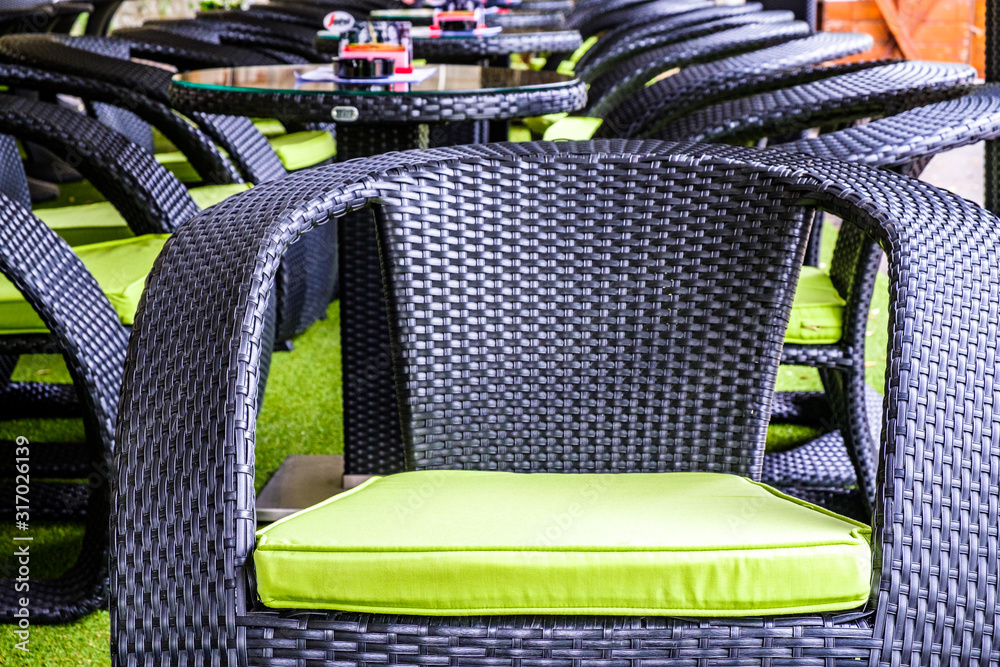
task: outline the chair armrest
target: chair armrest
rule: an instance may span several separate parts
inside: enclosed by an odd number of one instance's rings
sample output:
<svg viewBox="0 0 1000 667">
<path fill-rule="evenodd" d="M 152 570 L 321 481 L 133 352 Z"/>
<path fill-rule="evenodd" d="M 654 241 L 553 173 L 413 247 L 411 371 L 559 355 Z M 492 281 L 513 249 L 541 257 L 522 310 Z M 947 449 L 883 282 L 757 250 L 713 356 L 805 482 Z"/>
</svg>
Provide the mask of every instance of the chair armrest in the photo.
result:
<svg viewBox="0 0 1000 667">
<path fill-rule="evenodd" d="M 74 95 L 89 102 L 102 102 L 134 113 L 146 122 L 160 130 L 189 160 L 196 171 L 209 184 L 241 183 L 242 179 L 234 167 L 207 136 L 171 111 L 169 107 L 147 96 L 99 80 L 17 65 L 0 65 L 0 84 L 42 93 Z"/>
<path fill-rule="evenodd" d="M 90 273 L 66 243 L 22 206 L 0 194 L 0 271 L 14 284 L 37 313 L 58 342 L 82 399 L 88 407 L 84 414 L 92 415 L 109 464 L 114 433 L 121 376 L 128 335 L 117 314 Z"/>
<path fill-rule="evenodd" d="M 68 108 L 18 97 L 5 95 L 0 97 L 0 132 L 37 143 L 49 149 L 88 178 L 119 211 L 136 234 L 171 232 L 195 214 L 198 208 L 182 184 L 150 155 L 120 135 L 99 122 Z"/>
</svg>

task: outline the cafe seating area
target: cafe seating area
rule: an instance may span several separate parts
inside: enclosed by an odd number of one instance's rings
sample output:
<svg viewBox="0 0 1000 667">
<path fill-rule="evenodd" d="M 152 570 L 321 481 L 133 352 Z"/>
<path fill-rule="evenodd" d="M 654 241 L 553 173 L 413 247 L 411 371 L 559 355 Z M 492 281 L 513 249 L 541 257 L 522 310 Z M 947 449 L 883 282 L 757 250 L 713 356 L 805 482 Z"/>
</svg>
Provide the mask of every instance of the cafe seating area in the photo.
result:
<svg viewBox="0 0 1000 667">
<path fill-rule="evenodd" d="M 258 0 L 205 3 L 188 14 L 119 27 L 120 1 L 13 2 L 0 10 L 0 508 L 1 664 L 527 667 L 1000 665 L 1000 415 L 997 344 L 1000 333 L 1000 10 L 987 3 L 985 74 L 969 63 L 882 57 L 868 33 L 822 31 L 816 0 Z M 936 163 L 983 150 L 981 204 L 926 179 Z"/>
</svg>

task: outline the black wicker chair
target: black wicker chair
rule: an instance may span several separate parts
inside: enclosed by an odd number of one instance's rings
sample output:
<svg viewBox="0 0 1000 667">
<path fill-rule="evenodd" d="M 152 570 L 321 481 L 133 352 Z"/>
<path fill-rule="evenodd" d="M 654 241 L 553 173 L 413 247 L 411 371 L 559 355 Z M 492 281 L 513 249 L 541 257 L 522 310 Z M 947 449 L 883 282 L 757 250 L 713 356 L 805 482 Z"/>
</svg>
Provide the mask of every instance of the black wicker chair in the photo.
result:
<svg viewBox="0 0 1000 667">
<path fill-rule="evenodd" d="M 993 363 L 1000 268 L 996 218 L 959 197 L 889 172 L 817 158 L 733 148 L 727 157 L 704 156 L 699 145 L 601 141 L 582 144 L 509 144 L 390 155 L 312 170 L 243 194 L 202 215 L 176 235 L 154 269 L 129 347 L 119 420 L 111 582 L 112 647 L 115 664 L 230 664 L 429 663 L 613 665 L 666 664 L 996 664 L 998 526 L 1000 451 L 991 444 L 998 392 Z M 757 475 L 790 296 L 809 229 L 786 208 L 813 204 L 856 226 L 887 252 L 893 299 L 877 507 L 872 523 L 874 579 L 869 602 L 854 611 L 735 619 L 565 616 L 425 617 L 262 608 L 257 600 L 251 558 L 254 545 L 253 454 L 259 379 L 267 369 L 271 291 L 278 262 L 288 246 L 311 228 L 369 203 L 382 210 L 378 225 L 390 278 L 397 377 L 407 399 L 401 410 L 411 467 L 573 471 L 708 470 Z M 697 242 L 662 253 L 626 250 L 621 220 L 636 219 L 647 245 L 671 222 L 727 210 L 699 232 L 769 220 L 779 235 L 772 261 L 732 238 L 699 254 Z M 504 240 L 496 251 L 551 270 L 540 283 L 508 273 L 502 286 L 449 278 L 429 287 L 403 268 L 418 263 L 502 266 L 481 242 L 496 230 Z M 643 312 L 662 274 L 647 270 L 688 249 L 682 275 L 713 315 L 687 317 L 675 301 L 667 311 Z M 524 357 L 513 378 L 491 375 L 490 352 L 510 326 L 517 329 L 509 341 L 573 339 L 563 356 Z M 522 312 L 513 320 L 492 319 L 502 297 Z M 620 284 L 605 282 L 632 263 L 644 271 Z M 596 394 L 618 374 L 611 411 Z M 618 427 L 649 443 L 603 439 Z M 419 366 L 428 347 L 440 351 L 441 366 Z M 579 383 L 602 360 L 601 384 Z M 191 285 L 205 286 L 200 300 L 186 299 Z M 205 282 L 202 276 L 220 271 L 233 280 Z M 471 388 L 476 392 L 449 397 L 452 385 Z M 436 245 L 423 247 L 423 231 L 433 232 Z M 473 431 L 487 419 L 497 434 Z M 556 325 L 557 307 L 571 317 Z"/>
<path fill-rule="evenodd" d="M 884 60 L 853 63 L 828 67 L 819 65 L 825 61 L 864 52 L 874 44 L 870 35 L 854 33 L 820 33 L 806 38 L 722 59 L 692 65 L 625 98 L 598 116 L 604 119 L 597 136 L 606 138 L 638 136 L 650 121 L 666 122 L 713 103 L 772 90 L 893 62 Z"/>
<path fill-rule="evenodd" d="M 93 5 L 74 2 L 60 2 L 49 4 L 28 2 L 19 7 L 15 6 L 19 3 L 8 3 L 0 11 L 0 34 L 43 33 L 60 31 L 62 27 L 75 21 L 77 17 L 84 13 L 89 13 L 93 11 Z"/>
<path fill-rule="evenodd" d="M 588 82 L 594 81 L 617 66 L 642 53 L 692 39 L 703 37 L 742 26 L 757 24 L 787 24 L 793 22 L 793 12 L 759 11 L 761 12 L 741 13 L 682 27 L 672 27 L 667 30 L 657 30 L 645 36 L 630 35 L 617 45 L 611 47 L 602 54 L 593 56 L 583 64 L 578 64 L 575 70 L 581 79 Z M 688 14 L 684 14 L 677 18 L 684 18 Z"/>
<path fill-rule="evenodd" d="M 31 602 L 30 623 L 62 623 L 78 618 L 106 604 L 108 592 L 108 528 L 111 458 L 120 386 L 128 334 L 101 289 L 67 245 L 22 206 L 0 194 L 0 270 L 19 289 L 51 333 L 45 334 L 0 335 L 0 347 L 5 355 L 28 353 L 62 353 L 79 395 L 87 436 L 86 442 L 64 446 L 54 443 L 33 442 L 27 445 L 31 479 L 29 512 L 32 520 L 84 515 L 85 528 L 80 553 L 71 569 L 56 579 L 30 581 L 30 593 L 18 592 L 13 574 L 0 581 L 0 622 L 15 622 L 14 613 L 21 607 L 19 599 L 28 594 Z M 3 442 L 0 447 L 5 456 L 0 471 L 0 498 L 12 516 L 20 502 L 14 495 L 18 483 L 15 456 L 23 456 L 23 442 Z M 55 479 L 89 479 L 86 484 L 59 482 Z"/>
<path fill-rule="evenodd" d="M 777 24 L 752 24 L 725 30 L 705 36 L 665 46 L 640 53 L 612 68 L 590 82 L 587 115 L 601 116 L 641 89 L 655 77 L 672 69 L 766 48 L 806 37 L 811 33 L 805 23 L 799 22 Z"/>
<path fill-rule="evenodd" d="M 91 78 L 87 78 L 19 65 L 0 64 L 0 84 L 22 91 L 32 91 L 46 98 L 59 94 L 73 95 L 87 103 L 93 115 L 124 134 L 136 144 L 152 151 L 152 138 L 149 126 L 154 127 L 181 150 L 201 179 L 202 184 L 221 185 L 245 182 L 235 166 L 201 130 L 176 115 L 168 106 L 138 91 Z M 130 117 L 121 112 L 134 114 L 147 125 L 122 122 Z"/>
<path fill-rule="evenodd" d="M 779 91 L 718 103 L 663 125 L 651 136 L 664 139 L 742 143 L 785 137 L 775 148 L 892 168 L 915 178 L 935 154 L 996 135 L 1000 128 L 1000 95 L 991 87 L 975 89 L 972 94 L 935 105 L 931 102 L 958 96 L 969 88 L 954 84 L 972 81 L 972 68 L 942 64 L 909 62 L 873 68 Z M 837 343 L 785 344 L 784 363 L 819 367 L 827 391 L 824 397 L 809 393 L 778 394 L 773 417 L 781 421 L 802 422 L 837 431 L 797 451 L 768 456 L 764 480 L 800 497 L 853 514 L 870 512 L 875 502 L 874 462 L 881 423 L 879 417 L 880 397 L 865 386 L 865 346 L 869 307 L 882 254 L 855 229 L 847 226 L 839 236 L 830 273 L 834 285 L 845 301 L 842 336 Z M 786 139 L 814 126 L 838 127 L 860 118 L 875 118 L 884 115 L 890 116 L 863 126 L 788 143 Z M 865 84 L 893 71 L 900 75 L 896 91 L 885 90 L 872 96 Z M 819 225 L 815 225 L 806 259 L 807 265 L 819 263 Z M 916 82 L 929 86 L 921 92 Z"/>
<path fill-rule="evenodd" d="M 140 95 L 169 108 L 169 90 L 171 75 L 168 71 L 128 60 L 140 56 L 134 43 L 120 39 L 89 37 L 9 36 L 0 39 L 0 58 L 12 63 L 96 81 L 130 90 L 135 95 Z M 244 179 L 253 184 L 283 177 L 287 172 L 265 138 L 253 125 L 249 119 L 207 114 L 192 114 L 191 118 L 210 139 L 224 149 Z M 140 145 L 149 142 L 139 140 Z"/>
<path fill-rule="evenodd" d="M 322 61 L 309 42 L 298 43 L 275 36 L 273 31 L 265 31 L 251 23 L 241 22 L 236 19 L 228 21 L 200 21 L 196 20 L 147 22 L 140 28 L 127 28 L 116 30 L 111 36 L 135 42 L 139 51 L 146 51 L 156 59 L 183 63 L 183 69 L 193 69 L 192 57 L 196 55 L 203 62 L 210 62 L 218 58 L 215 50 L 221 50 L 226 59 L 251 64 L 298 64 Z M 184 53 L 180 59 L 174 53 Z M 280 27 L 286 24 L 277 23 L 275 27 Z"/>
<path fill-rule="evenodd" d="M 627 24 L 608 30 L 582 55 L 577 64 L 582 69 L 593 59 L 604 55 L 611 49 L 619 46 L 629 39 L 638 39 L 655 34 L 683 28 L 701 23 L 744 14 L 760 12 L 763 6 L 757 2 L 749 2 L 738 6 L 723 6 L 701 9 L 656 19 L 641 26 Z"/>
</svg>

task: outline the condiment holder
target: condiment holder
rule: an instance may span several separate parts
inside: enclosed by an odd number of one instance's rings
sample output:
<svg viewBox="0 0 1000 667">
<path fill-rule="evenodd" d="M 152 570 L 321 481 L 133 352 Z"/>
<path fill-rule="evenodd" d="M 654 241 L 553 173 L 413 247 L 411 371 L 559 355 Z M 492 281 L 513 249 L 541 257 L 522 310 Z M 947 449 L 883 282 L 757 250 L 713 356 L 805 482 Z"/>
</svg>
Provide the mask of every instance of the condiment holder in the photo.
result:
<svg viewBox="0 0 1000 667">
<path fill-rule="evenodd" d="M 339 36 L 339 56 L 334 62 L 335 74 L 344 79 L 374 79 L 387 78 L 397 74 L 412 74 L 412 43 L 409 22 L 384 22 L 360 22 Z"/>
</svg>

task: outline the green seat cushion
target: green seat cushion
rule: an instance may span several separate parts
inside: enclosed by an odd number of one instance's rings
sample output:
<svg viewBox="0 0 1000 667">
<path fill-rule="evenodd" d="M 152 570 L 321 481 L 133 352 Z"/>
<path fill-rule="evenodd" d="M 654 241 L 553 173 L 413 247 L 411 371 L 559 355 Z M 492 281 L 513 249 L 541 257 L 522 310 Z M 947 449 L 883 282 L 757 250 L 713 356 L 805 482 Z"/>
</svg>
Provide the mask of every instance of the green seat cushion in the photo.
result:
<svg viewBox="0 0 1000 667">
<path fill-rule="evenodd" d="M 287 170 L 294 171 L 314 166 L 333 158 L 336 154 L 336 146 L 332 135 L 325 131 L 306 131 L 291 133 L 269 139 L 270 144 L 278 155 Z"/>
<path fill-rule="evenodd" d="M 509 124 L 508 133 L 508 141 L 515 142 L 529 142 L 533 140 L 532 133 L 527 127 L 520 123 L 513 122 Z"/>
<path fill-rule="evenodd" d="M 249 190 L 253 185 L 245 183 L 231 184 L 202 186 L 188 189 L 190 195 L 200 209 L 205 209 L 223 201 L 231 196 Z"/>
<path fill-rule="evenodd" d="M 145 284 L 146 278 L 169 235 L 159 235 L 146 235 L 102 243 L 76 247 L 74 251 L 94 277 L 118 314 L 123 324 L 131 325 Z M 0 330 L 4 333 L 43 333 L 47 330 L 40 318 L 15 287 L 7 278 L 0 276 Z"/>
<path fill-rule="evenodd" d="M 581 44 L 581 45 L 568 59 L 561 62 L 557 68 L 557 72 L 566 75 L 570 76 L 574 75 L 575 66 L 583 55 L 598 42 L 598 36 L 591 36 Z"/>
<path fill-rule="evenodd" d="M 277 119 L 255 118 L 252 122 L 259 132 L 260 131 L 266 137 L 270 137 L 279 136 L 285 134 L 286 130 L 282 124 Z"/>
<path fill-rule="evenodd" d="M 254 557 L 259 596 L 266 606 L 430 615 L 543 614 L 729 616 L 820 612 L 856 608 L 868 601 L 872 568 L 869 527 L 736 476 L 710 473 L 577 474 L 525 474 L 485 471 L 422 471 L 378 478 L 260 530 Z"/>
<path fill-rule="evenodd" d="M 163 166 L 167 169 L 181 182 L 186 184 L 202 182 L 202 178 L 190 163 L 185 155 L 180 151 L 174 151 L 155 153 L 154 158 Z"/>
<path fill-rule="evenodd" d="M 534 133 L 543 136 L 547 129 L 557 122 L 567 117 L 569 113 L 560 112 L 534 117 L 527 117 L 522 120 L 523 124 L 527 127 Z"/>
<path fill-rule="evenodd" d="M 785 343 L 800 344 L 835 344 L 841 340 L 843 328 L 843 312 L 846 303 L 834 286 L 828 273 L 815 267 L 803 266 L 794 297 L 789 324 L 785 338 Z"/>
<path fill-rule="evenodd" d="M 590 117 L 567 117 L 558 120 L 546 129 L 543 135 L 544 141 L 587 141 L 591 139 L 603 123 L 603 119 Z"/>
<path fill-rule="evenodd" d="M 268 141 L 287 170 L 295 171 L 317 165 L 333 158 L 336 154 L 335 140 L 329 132 L 317 130 L 291 133 L 268 137 Z M 179 150 L 155 154 L 155 159 L 183 183 L 195 183 L 203 180 Z"/>
<path fill-rule="evenodd" d="M 133 233 L 113 205 L 106 201 L 97 203 L 34 210 L 34 214 L 51 229 L 64 239 L 72 247 L 133 237 Z"/>
<path fill-rule="evenodd" d="M 34 211 L 35 215 L 58 234 L 71 246 L 77 246 L 103 242 L 132 237 L 132 233 L 124 219 L 111 203 L 105 201 L 82 205 L 39 209 Z M 220 202 L 232 195 L 250 189 L 250 184 L 227 184 L 192 188 L 188 191 L 198 206 L 203 209 Z"/>
</svg>

